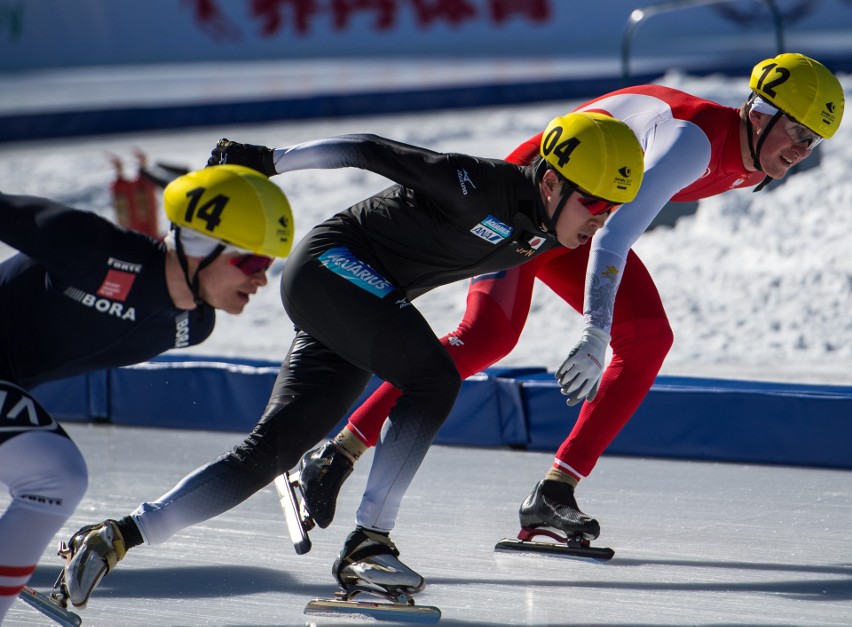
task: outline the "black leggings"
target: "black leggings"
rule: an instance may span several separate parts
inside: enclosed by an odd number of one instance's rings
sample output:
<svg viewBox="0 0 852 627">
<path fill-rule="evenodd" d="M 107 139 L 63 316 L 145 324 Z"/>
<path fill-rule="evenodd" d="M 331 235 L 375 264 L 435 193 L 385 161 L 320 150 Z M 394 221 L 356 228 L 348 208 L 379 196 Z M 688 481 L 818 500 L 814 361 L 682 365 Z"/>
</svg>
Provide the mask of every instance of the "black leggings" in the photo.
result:
<svg viewBox="0 0 852 627">
<path fill-rule="evenodd" d="M 275 476 L 296 466 L 302 456 L 337 425 L 365 389 L 372 373 L 398 387 L 403 393 L 397 404 L 397 414 L 404 417 L 413 436 L 400 439 L 400 445 L 417 449 L 414 455 L 395 455 L 390 465 L 409 463 L 409 471 L 386 470 L 410 479 L 435 434 L 451 410 L 462 383 L 454 363 L 422 315 L 396 289 L 381 297 L 329 270 L 317 259 L 322 251 L 308 237 L 289 257 L 281 280 L 282 303 L 299 330 L 281 367 L 263 416 L 251 434 L 231 452 L 196 472 L 190 483 L 193 490 L 218 491 L 203 500 L 204 506 L 197 513 L 196 522 L 230 509 L 273 480 Z"/>
</svg>

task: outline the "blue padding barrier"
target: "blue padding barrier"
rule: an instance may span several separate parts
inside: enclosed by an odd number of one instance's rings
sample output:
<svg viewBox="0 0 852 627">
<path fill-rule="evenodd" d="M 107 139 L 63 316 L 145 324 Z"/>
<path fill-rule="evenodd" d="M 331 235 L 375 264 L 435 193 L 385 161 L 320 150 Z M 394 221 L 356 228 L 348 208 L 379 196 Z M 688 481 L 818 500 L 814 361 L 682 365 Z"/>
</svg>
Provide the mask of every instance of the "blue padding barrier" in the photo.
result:
<svg viewBox="0 0 852 627">
<path fill-rule="evenodd" d="M 611 454 L 826 467 L 852 469 L 852 387 L 803 385 L 659 376 L 642 405 L 606 451 Z M 119 425 L 181 428 L 249 432 L 262 414 L 278 372 L 278 363 L 205 357 L 169 357 L 130 367 L 96 372 L 39 386 L 34 392 L 39 401 L 60 421 L 100 420 Z M 454 408 L 436 439 L 436 443 L 469 446 L 508 446 L 554 452 L 569 433 L 579 414 L 579 407 L 567 407 L 552 375 L 543 368 L 490 369 L 465 381 Z M 358 403 L 381 383 L 374 379 Z M 331 431 L 336 433 L 346 418 Z"/>
<path fill-rule="evenodd" d="M 673 458 L 847 468 L 852 467 L 852 387 L 804 385 L 660 376 L 641 406 L 608 448 L 606 453 Z M 523 388 L 528 430 L 528 449 L 554 452 L 574 426 L 580 407 L 567 408 L 551 374 L 518 377 L 518 381 Z"/>
<path fill-rule="evenodd" d="M 44 384 L 35 388 L 34 394 L 41 404 L 56 418 L 62 421 L 81 421 L 104 420 L 110 415 L 107 400 L 109 396 L 108 385 L 108 379 L 109 371 L 94 372 Z"/>
</svg>

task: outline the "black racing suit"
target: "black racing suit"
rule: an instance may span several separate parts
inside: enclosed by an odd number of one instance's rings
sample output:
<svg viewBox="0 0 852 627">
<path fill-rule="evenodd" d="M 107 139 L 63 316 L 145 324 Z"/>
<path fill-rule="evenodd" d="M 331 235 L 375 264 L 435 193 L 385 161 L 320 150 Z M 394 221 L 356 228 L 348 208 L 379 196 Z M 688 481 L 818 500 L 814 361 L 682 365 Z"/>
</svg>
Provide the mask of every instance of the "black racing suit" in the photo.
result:
<svg viewBox="0 0 852 627">
<path fill-rule="evenodd" d="M 75 210 L 50 200 L 29 196 L 0 195 L 0 239 L 20 252 L 0 263 L 0 392 L 6 392 L 6 402 L 0 409 L 0 443 L 21 432 L 35 429 L 61 431 L 59 425 L 33 400 L 38 416 L 29 416 L 30 412 L 10 412 L 21 398 L 31 398 L 27 391 L 41 383 L 91 371 L 143 362 L 171 348 L 198 344 L 209 336 L 215 323 L 215 310 L 206 306 L 190 311 L 176 309 L 167 290 L 165 276 L 165 245 L 141 233 L 125 230 L 90 212 Z"/>
<path fill-rule="evenodd" d="M 453 362 L 411 300 L 438 285 L 518 265 L 559 244 L 539 226 L 547 221 L 533 170 L 504 162 L 455 154 L 441 154 L 365 134 L 322 140 L 276 151 L 277 171 L 310 168 L 356 167 L 375 172 L 399 183 L 315 226 L 290 254 L 281 279 L 282 302 L 298 331 L 282 366 L 265 412 L 255 429 L 234 451 L 196 471 L 155 503 L 143 503 L 133 516 L 149 544 L 161 543 L 176 531 L 229 509 L 298 463 L 299 458 L 335 426 L 362 393 L 373 373 L 403 390 L 397 406 L 405 408 L 406 424 L 394 425 L 394 448 L 382 443 L 399 486 L 407 484 L 455 401 L 461 381 Z"/>
</svg>

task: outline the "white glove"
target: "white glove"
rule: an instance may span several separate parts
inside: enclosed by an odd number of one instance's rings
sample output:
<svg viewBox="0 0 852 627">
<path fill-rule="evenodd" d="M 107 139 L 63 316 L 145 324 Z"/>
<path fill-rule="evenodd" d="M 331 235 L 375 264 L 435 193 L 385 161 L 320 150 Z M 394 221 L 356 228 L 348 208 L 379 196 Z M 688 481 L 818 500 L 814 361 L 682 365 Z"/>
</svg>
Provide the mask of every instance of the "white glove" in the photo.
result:
<svg viewBox="0 0 852 627">
<path fill-rule="evenodd" d="M 586 327 L 580 340 L 570 352 L 567 358 L 556 372 L 556 377 L 561 387 L 562 394 L 570 397 L 565 401 L 570 407 L 584 400 L 592 401 L 596 396 L 599 383 L 603 373 L 606 350 L 611 339 L 610 335 L 604 331 L 595 327 Z"/>
</svg>

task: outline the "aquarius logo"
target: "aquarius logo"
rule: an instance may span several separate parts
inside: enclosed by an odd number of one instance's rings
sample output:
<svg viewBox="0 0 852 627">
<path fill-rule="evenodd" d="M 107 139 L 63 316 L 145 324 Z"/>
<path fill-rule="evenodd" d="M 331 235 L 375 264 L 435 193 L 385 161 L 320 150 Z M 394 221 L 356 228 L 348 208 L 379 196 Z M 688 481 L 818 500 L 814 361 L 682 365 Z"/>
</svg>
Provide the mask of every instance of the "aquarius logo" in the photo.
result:
<svg viewBox="0 0 852 627">
<path fill-rule="evenodd" d="M 483 221 L 473 227 L 470 232 L 483 239 L 493 244 L 499 243 L 504 239 L 510 236 L 512 232 L 512 228 L 498 220 L 494 216 L 488 215 Z"/>
<path fill-rule="evenodd" d="M 319 261 L 328 269 L 361 288 L 381 298 L 393 291 L 393 285 L 373 268 L 353 255 L 347 247 L 337 247 L 328 250 L 319 257 Z"/>
</svg>

